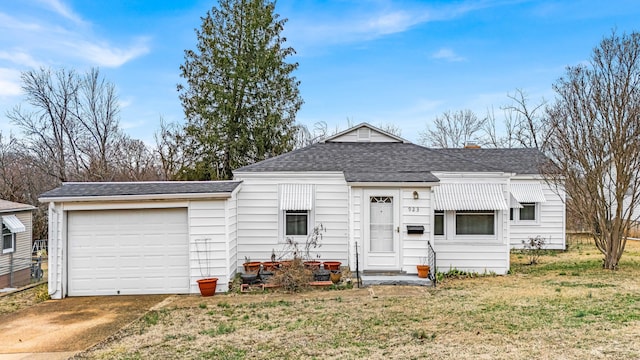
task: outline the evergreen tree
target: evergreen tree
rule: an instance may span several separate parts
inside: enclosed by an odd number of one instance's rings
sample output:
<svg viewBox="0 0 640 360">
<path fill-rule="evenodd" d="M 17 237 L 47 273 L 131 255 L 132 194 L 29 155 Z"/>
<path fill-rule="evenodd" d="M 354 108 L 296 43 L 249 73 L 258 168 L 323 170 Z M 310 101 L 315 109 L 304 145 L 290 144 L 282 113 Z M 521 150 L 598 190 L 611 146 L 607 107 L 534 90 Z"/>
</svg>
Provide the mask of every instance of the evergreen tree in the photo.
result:
<svg viewBox="0 0 640 360">
<path fill-rule="evenodd" d="M 183 85 L 177 85 L 187 122 L 184 128 L 184 155 L 190 159 L 190 164 L 180 172 L 179 177 L 190 180 L 227 179 L 232 178 L 232 170 L 291 150 L 294 145 L 297 128 L 294 123 L 296 114 L 303 102 L 298 91 L 299 82 L 292 74 L 298 67 L 298 63 L 288 63 L 286 58 L 295 53 L 293 48 L 285 46 L 286 39 L 281 35 L 286 19 L 281 19 L 275 12 L 275 2 L 261 0 L 220 0 L 218 7 L 212 8 L 202 20 L 201 28 L 196 31 L 198 41 L 196 50 L 185 50 L 185 63 L 180 67 L 181 75 L 187 82 Z"/>
</svg>

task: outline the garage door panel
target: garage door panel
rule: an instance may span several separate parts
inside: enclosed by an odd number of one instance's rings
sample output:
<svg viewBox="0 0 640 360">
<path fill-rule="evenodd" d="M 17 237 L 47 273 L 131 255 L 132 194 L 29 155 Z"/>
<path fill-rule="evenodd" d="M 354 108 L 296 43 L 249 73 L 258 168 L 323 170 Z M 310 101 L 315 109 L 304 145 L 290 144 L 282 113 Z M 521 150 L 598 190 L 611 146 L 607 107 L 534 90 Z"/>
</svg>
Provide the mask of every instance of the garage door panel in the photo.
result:
<svg viewBox="0 0 640 360">
<path fill-rule="evenodd" d="M 189 293 L 187 211 L 183 209 L 151 209 L 95 211 L 74 211 L 68 213 L 69 269 L 69 296 L 95 295 L 175 293 Z"/>
</svg>

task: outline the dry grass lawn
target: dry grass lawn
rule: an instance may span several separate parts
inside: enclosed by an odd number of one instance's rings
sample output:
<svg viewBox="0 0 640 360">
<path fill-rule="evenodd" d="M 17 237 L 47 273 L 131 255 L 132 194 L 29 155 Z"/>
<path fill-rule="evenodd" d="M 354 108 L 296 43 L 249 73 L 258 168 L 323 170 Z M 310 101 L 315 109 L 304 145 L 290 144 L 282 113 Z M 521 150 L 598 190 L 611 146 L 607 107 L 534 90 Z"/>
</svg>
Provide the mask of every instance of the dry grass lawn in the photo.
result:
<svg viewBox="0 0 640 360">
<path fill-rule="evenodd" d="M 46 300 L 48 297 L 47 288 L 47 284 L 42 284 L 26 290 L 4 295 L 0 297 L 0 316 L 6 314 L 12 313 Z"/>
<path fill-rule="evenodd" d="M 318 358 L 369 359 L 640 359 L 640 242 L 629 242 L 619 271 L 613 272 L 601 270 L 601 257 L 594 246 L 583 243 L 571 243 L 569 252 L 545 254 L 537 266 L 524 265 L 527 256 L 512 254 L 512 275 L 445 280 L 437 288 L 407 287 L 381 287 L 336 291 L 314 291 L 302 294 L 237 294 L 217 295 L 211 298 L 175 297 L 157 310 L 152 311 L 107 341 L 78 356 L 78 358 L 119 359 L 176 358 L 209 359 L 309 359 Z"/>
</svg>

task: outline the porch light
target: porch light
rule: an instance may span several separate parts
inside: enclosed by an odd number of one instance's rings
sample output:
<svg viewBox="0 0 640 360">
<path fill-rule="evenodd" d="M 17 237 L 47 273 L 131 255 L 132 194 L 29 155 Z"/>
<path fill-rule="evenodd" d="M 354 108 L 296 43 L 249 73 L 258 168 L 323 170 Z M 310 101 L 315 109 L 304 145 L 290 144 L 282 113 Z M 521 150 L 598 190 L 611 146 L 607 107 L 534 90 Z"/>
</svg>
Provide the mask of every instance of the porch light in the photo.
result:
<svg viewBox="0 0 640 360">
<path fill-rule="evenodd" d="M 418 198 L 419 200 L 419 195 L 417 191 L 413 191 L 413 199 L 417 200 Z"/>
</svg>

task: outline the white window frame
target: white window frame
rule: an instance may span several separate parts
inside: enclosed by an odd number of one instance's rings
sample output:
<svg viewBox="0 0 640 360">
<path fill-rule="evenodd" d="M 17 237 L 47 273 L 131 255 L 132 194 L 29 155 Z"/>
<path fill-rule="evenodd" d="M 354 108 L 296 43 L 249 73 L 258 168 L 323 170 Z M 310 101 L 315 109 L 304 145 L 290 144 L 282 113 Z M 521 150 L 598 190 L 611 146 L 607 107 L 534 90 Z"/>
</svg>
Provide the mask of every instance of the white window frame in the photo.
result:
<svg viewBox="0 0 640 360">
<path fill-rule="evenodd" d="M 285 236 L 308 236 L 309 232 L 310 224 L 309 220 L 310 214 L 311 213 L 307 210 L 285 210 L 284 213 L 284 228 Z M 287 218 L 289 215 L 294 216 L 299 216 L 303 215 L 306 216 L 306 233 L 304 234 L 287 234 Z"/>
<path fill-rule="evenodd" d="M 306 241 L 309 233 L 313 230 L 314 223 L 314 215 L 315 215 L 313 210 L 299 210 L 302 211 L 306 211 L 307 215 L 307 235 L 286 235 L 286 216 L 288 212 L 295 212 L 295 210 L 279 210 L 279 238 L 278 243 L 283 244 L 287 242 L 287 238 L 291 238 L 295 241 L 302 242 Z"/>
<path fill-rule="evenodd" d="M 455 220 L 455 233 L 457 237 L 495 237 L 497 233 L 496 218 L 496 210 L 476 211 L 470 211 L 458 210 L 454 212 Z M 468 215 L 472 216 L 477 215 L 487 215 L 491 214 L 493 217 L 493 234 L 458 234 L 457 229 L 457 225 L 459 212 L 461 216 Z"/>
<path fill-rule="evenodd" d="M 6 225 L 2 224 L 2 254 L 12 253 L 15 252 L 16 242 L 16 238 L 15 233 L 11 232 L 9 228 Z M 5 241 L 5 236 L 10 236 L 11 238 L 11 246 L 10 248 L 6 248 L 4 247 Z"/>
<path fill-rule="evenodd" d="M 433 232 L 435 237 L 438 238 L 445 238 L 447 234 L 447 222 L 446 220 L 447 216 L 445 211 L 440 210 L 434 210 L 433 222 L 434 224 Z M 435 226 L 436 222 L 436 220 L 435 220 L 437 216 L 441 216 L 442 217 L 443 227 L 443 233 L 441 234 L 436 234 Z"/>
<path fill-rule="evenodd" d="M 442 239 L 448 241 L 463 243 L 471 243 L 476 244 L 481 243 L 494 244 L 497 242 L 502 242 L 502 230 L 500 225 L 502 222 L 502 217 L 504 216 L 504 212 L 499 210 L 492 210 L 478 211 L 481 212 L 493 211 L 493 235 L 458 235 L 456 231 L 456 215 L 458 211 L 464 211 L 462 210 L 446 210 L 444 213 L 444 235 L 435 235 L 438 239 Z"/>
<path fill-rule="evenodd" d="M 535 216 L 534 220 L 520 220 L 520 212 L 521 208 L 511 208 L 513 212 L 513 220 L 510 219 L 511 223 L 515 225 L 540 225 L 540 202 L 525 202 L 519 204 L 523 205 L 527 204 L 532 204 L 535 206 L 534 215 Z"/>
</svg>

